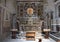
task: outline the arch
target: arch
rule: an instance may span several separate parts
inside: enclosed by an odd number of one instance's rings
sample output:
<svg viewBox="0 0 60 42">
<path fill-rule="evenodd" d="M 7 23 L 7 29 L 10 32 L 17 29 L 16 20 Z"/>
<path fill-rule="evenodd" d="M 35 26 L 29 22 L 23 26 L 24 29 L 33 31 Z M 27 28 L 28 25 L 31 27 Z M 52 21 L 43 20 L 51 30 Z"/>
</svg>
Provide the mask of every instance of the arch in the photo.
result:
<svg viewBox="0 0 60 42">
<path fill-rule="evenodd" d="M 60 18 L 60 4 L 58 7 L 58 15 Z"/>
<path fill-rule="evenodd" d="M 56 18 L 59 18 L 60 18 L 60 1 L 57 1 L 55 4 L 55 14 L 57 17 Z M 59 27 L 60 26 L 56 25 L 56 31 L 59 31 Z M 56 21 L 56 23 L 57 25 L 59 20 L 58 19 Z"/>
<path fill-rule="evenodd" d="M 56 2 L 55 5 L 55 11 L 56 17 L 60 17 L 60 1 L 58 2 Z"/>
</svg>

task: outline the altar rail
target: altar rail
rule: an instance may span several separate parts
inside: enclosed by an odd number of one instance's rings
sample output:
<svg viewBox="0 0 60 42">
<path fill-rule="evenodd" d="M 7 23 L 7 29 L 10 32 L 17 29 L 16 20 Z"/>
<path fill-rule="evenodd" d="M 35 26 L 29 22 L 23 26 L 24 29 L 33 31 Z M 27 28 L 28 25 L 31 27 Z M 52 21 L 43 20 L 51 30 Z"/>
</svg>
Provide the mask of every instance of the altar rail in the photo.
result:
<svg viewBox="0 0 60 42">
<path fill-rule="evenodd" d="M 56 41 L 56 42 L 60 41 L 60 38 L 55 36 L 51 34 L 50 33 L 50 37 Z"/>
</svg>

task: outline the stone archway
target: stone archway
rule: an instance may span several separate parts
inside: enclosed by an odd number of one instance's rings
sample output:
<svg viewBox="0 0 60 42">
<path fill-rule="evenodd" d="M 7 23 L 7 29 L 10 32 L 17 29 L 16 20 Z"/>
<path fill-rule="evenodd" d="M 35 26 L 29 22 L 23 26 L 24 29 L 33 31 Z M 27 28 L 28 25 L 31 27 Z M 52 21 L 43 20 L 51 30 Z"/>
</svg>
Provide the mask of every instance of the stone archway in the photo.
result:
<svg viewBox="0 0 60 42">
<path fill-rule="evenodd" d="M 59 27 L 60 21 L 59 23 L 60 19 L 59 21 L 60 15 L 60 1 L 57 1 L 55 4 L 55 12 L 56 18 L 59 18 L 57 19 L 56 20 L 56 31 L 59 31 L 60 30 L 60 25 Z M 59 28 L 57 28 L 58 26 Z"/>
<path fill-rule="evenodd" d="M 60 5 L 60 1 L 59 1 L 55 3 L 55 11 L 56 15 L 55 13 L 56 17 L 59 17 L 59 10 L 58 9 L 60 8 L 58 8 Z"/>
</svg>

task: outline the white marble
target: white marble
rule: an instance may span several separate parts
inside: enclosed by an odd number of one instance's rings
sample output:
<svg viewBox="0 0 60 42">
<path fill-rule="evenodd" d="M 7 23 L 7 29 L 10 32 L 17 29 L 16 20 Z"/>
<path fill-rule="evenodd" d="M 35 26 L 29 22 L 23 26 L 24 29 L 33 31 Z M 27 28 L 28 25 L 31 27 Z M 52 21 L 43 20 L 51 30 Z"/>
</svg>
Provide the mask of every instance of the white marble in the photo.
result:
<svg viewBox="0 0 60 42">
<path fill-rule="evenodd" d="M 50 38 L 51 39 L 42 39 L 42 42 L 57 42 L 55 41 Z"/>
<path fill-rule="evenodd" d="M 28 41 L 26 40 L 25 33 L 27 32 L 23 32 L 21 37 L 21 33 L 19 34 L 17 34 L 17 38 L 15 39 L 11 39 L 11 36 L 3 41 L 4 42 L 38 42 L 39 40 L 37 39 L 41 38 L 42 40 L 42 42 L 55 42 L 53 39 L 49 38 L 50 39 L 45 39 L 43 35 L 42 37 L 42 34 L 40 32 L 36 32 L 35 41 L 30 41 L 32 40 Z M 18 37 L 18 35 L 19 35 L 19 36 Z"/>
<path fill-rule="evenodd" d="M 24 39 L 9 39 L 4 41 L 5 42 L 38 42 L 38 39 L 37 39 L 34 41 L 28 41 Z M 50 38 L 48 39 L 42 39 L 42 42 L 57 42 L 55 41 Z"/>
</svg>

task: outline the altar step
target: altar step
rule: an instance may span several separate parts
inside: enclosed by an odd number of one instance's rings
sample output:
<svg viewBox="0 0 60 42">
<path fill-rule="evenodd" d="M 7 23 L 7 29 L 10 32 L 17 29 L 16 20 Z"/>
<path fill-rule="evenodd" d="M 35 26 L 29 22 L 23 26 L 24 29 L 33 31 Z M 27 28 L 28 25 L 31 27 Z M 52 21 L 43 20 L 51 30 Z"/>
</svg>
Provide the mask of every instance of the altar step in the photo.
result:
<svg viewBox="0 0 60 42">
<path fill-rule="evenodd" d="M 40 40 L 38 39 L 34 40 L 36 41 L 28 41 L 25 39 L 9 39 L 2 41 L 5 42 L 38 42 Z M 48 39 L 44 39 L 43 37 L 42 42 L 57 42 L 52 39 L 50 38 Z"/>
<path fill-rule="evenodd" d="M 36 32 L 36 39 L 45 38 L 43 37 L 41 32 Z"/>
</svg>

